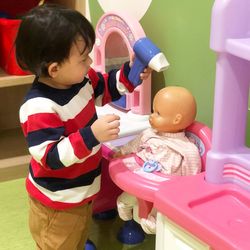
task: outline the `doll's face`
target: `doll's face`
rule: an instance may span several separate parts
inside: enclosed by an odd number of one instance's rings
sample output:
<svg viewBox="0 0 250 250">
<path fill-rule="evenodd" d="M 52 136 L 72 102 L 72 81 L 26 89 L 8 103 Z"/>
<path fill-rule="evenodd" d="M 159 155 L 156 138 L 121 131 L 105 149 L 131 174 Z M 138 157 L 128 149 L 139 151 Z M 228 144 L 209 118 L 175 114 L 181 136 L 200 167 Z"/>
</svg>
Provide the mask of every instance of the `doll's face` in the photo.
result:
<svg viewBox="0 0 250 250">
<path fill-rule="evenodd" d="M 194 98 L 189 91 L 184 88 L 180 87 L 169 86 L 164 88 L 157 92 L 154 98 L 153 103 L 153 112 L 150 116 L 149 120 L 151 127 L 155 129 L 159 132 L 173 133 L 182 131 L 194 121 L 196 113 L 196 104 Z"/>
<path fill-rule="evenodd" d="M 156 129 L 159 132 L 171 132 L 173 126 L 172 122 L 173 118 L 172 109 L 167 107 L 167 102 L 164 103 L 160 96 L 156 96 L 154 99 L 153 104 L 153 113 L 150 115 L 149 122 L 152 128 Z"/>
</svg>

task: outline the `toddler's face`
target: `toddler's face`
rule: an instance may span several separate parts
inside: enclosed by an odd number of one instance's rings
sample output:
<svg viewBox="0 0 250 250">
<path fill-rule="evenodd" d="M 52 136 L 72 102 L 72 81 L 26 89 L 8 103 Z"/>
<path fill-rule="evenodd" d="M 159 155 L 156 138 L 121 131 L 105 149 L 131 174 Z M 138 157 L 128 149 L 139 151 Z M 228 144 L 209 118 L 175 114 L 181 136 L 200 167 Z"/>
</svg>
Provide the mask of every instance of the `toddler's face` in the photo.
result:
<svg viewBox="0 0 250 250">
<path fill-rule="evenodd" d="M 91 64 L 92 64 L 92 60 L 89 55 L 90 51 L 87 47 L 84 51 L 85 45 L 85 44 L 84 40 L 80 37 L 74 42 L 73 43 L 70 52 L 69 58 L 59 65 L 58 75 L 57 76 L 55 80 L 56 80 L 58 84 L 66 85 L 70 86 L 74 84 L 82 82 L 84 78 L 88 72 Z"/>
</svg>

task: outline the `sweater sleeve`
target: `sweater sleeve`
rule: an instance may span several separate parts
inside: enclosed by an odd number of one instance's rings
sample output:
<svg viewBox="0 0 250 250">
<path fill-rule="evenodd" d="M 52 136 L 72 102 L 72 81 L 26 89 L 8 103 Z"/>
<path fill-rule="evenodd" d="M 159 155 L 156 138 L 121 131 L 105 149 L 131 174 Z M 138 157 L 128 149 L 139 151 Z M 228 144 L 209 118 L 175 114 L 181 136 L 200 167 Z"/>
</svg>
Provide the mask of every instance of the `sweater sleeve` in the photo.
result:
<svg viewBox="0 0 250 250">
<path fill-rule="evenodd" d="M 70 166 L 76 163 L 83 161 L 91 155 L 98 151 L 100 147 L 99 143 L 94 136 L 89 126 L 65 136 L 65 129 L 64 124 L 57 113 L 53 111 L 53 108 L 45 105 L 39 105 L 39 98 L 35 98 L 30 100 L 22 105 L 19 112 L 22 130 L 27 141 L 29 151 L 33 158 L 45 168 L 54 169 L 58 169 Z"/>
<path fill-rule="evenodd" d="M 107 73 L 103 74 L 96 72 L 91 68 L 88 73 L 88 76 L 92 84 L 94 90 L 95 104 L 98 106 L 102 106 L 113 101 L 115 101 L 119 99 L 120 98 L 123 93 L 124 95 L 127 91 L 131 93 L 134 89 L 134 88 L 133 84 L 128 80 L 128 75 L 130 70 L 129 63 L 130 62 L 126 62 L 121 68 L 120 70 L 115 70 L 117 69 L 112 70 Z"/>
</svg>

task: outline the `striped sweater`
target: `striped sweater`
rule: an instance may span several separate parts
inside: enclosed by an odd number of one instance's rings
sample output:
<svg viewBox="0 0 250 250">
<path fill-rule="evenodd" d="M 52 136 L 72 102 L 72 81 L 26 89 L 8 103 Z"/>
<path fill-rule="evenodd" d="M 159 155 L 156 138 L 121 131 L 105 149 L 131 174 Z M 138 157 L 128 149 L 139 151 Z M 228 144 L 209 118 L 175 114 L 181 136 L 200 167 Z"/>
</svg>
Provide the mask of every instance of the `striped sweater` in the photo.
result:
<svg viewBox="0 0 250 250">
<path fill-rule="evenodd" d="M 83 82 L 74 85 L 68 89 L 56 89 L 42 83 L 36 79 L 26 96 L 24 102 L 20 108 L 19 114 L 22 129 L 28 144 L 29 151 L 32 156 L 29 169 L 29 174 L 26 180 L 26 187 L 29 194 L 34 198 L 38 200 L 45 205 L 55 209 L 63 209 L 75 207 L 90 201 L 94 198 L 100 189 L 101 159 L 101 146 L 93 134 L 90 127 L 97 117 L 95 105 L 103 105 L 112 101 L 119 99 L 122 91 L 118 91 L 119 87 L 133 92 L 133 86 L 128 80 L 129 66 L 126 62 L 120 70 L 113 70 L 103 75 L 90 69 Z"/>
</svg>

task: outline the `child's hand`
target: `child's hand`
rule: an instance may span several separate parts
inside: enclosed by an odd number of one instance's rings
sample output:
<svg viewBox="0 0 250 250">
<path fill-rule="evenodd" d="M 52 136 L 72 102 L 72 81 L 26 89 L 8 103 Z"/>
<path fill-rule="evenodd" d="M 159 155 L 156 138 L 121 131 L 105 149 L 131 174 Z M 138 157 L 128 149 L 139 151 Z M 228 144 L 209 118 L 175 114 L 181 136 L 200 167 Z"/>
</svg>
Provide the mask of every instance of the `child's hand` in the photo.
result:
<svg viewBox="0 0 250 250">
<path fill-rule="evenodd" d="M 146 80 L 152 72 L 153 70 L 150 68 L 148 67 L 144 69 L 144 70 L 140 75 L 140 79 L 142 80 Z M 135 56 L 136 55 L 132 54 L 130 56 L 130 62 L 129 64 L 130 68 L 131 68 L 134 62 Z"/>
<path fill-rule="evenodd" d="M 120 124 L 119 119 L 120 121 L 120 117 L 116 115 L 112 114 L 107 114 L 109 115 L 105 115 L 96 120 L 91 126 L 92 131 L 94 135 L 99 142 L 103 142 L 116 139 L 118 138 L 118 134 L 120 130 L 119 128 Z"/>
<path fill-rule="evenodd" d="M 144 72 L 140 74 L 140 79 L 142 80 L 146 80 L 152 72 L 152 69 L 148 67 L 144 69 Z"/>
</svg>

